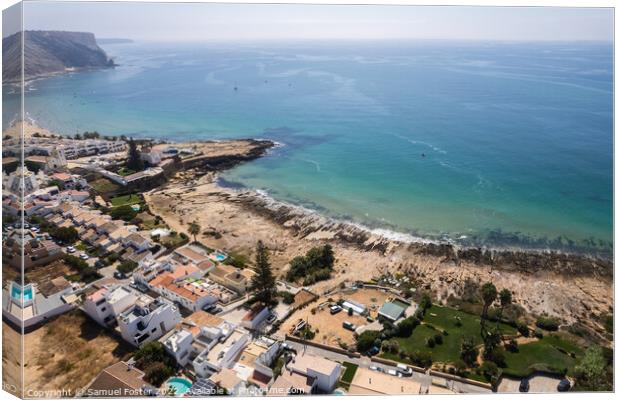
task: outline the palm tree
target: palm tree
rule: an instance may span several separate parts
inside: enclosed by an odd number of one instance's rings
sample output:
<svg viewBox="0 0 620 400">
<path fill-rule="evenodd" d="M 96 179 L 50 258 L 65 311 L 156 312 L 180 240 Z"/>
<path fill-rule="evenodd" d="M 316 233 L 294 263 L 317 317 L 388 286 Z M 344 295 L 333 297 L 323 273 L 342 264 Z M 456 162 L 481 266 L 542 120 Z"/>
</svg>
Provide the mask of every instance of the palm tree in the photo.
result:
<svg viewBox="0 0 620 400">
<path fill-rule="evenodd" d="M 485 321 L 488 316 L 488 312 L 489 308 L 495 301 L 497 297 L 497 290 L 494 284 L 490 282 L 488 282 L 481 286 L 481 292 L 483 303 L 483 307 L 481 317 L 481 335 L 483 338 L 486 336 Z"/>
<path fill-rule="evenodd" d="M 499 325 L 503 317 L 503 313 L 505 308 L 512 303 L 512 293 L 507 289 L 502 289 L 499 294 L 500 306 L 500 310 L 499 315 L 497 321 L 496 329 L 498 334 L 500 330 Z"/>
<path fill-rule="evenodd" d="M 201 228 L 199 224 L 195 221 L 189 224 L 188 231 L 194 238 L 194 242 L 196 242 L 196 235 L 200 233 Z"/>
</svg>

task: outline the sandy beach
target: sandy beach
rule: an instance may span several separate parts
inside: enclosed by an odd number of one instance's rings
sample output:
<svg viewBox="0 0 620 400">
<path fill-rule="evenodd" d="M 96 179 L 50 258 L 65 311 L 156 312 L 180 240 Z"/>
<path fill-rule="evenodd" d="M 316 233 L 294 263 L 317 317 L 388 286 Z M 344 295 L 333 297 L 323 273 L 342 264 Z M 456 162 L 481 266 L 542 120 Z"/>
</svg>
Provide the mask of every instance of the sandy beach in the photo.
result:
<svg viewBox="0 0 620 400">
<path fill-rule="evenodd" d="M 445 300 L 451 295 L 462 295 L 464 283 L 468 280 L 478 283 L 493 281 L 498 288 L 510 288 L 516 302 L 531 314 L 557 316 L 567 324 L 577 322 L 586 323 L 597 331 L 603 330 L 590 316 L 608 311 L 613 305 L 612 275 L 603 273 L 609 266 L 585 261 L 585 266 L 570 260 L 559 263 L 552 259 L 544 269 L 539 266 L 539 258 L 535 257 L 531 263 L 527 263 L 528 258 L 502 263 L 507 255 L 498 255 L 499 261 L 490 265 L 461 259 L 456 261 L 444 254 L 430 255 L 440 247 L 434 246 L 432 252 L 427 245 L 405 243 L 388 239 L 378 234 L 360 233 L 358 228 L 322 217 L 272 200 L 254 191 L 223 188 L 217 184 L 217 173 L 190 170 L 178 173 L 166 186 L 151 191 L 144 196 L 152 212 L 159 215 L 175 230 L 186 232 L 189 223 L 196 220 L 202 228 L 201 241 L 210 246 L 244 254 L 251 257 L 257 240 L 265 241 L 270 250 L 273 267 L 280 276 L 287 270 L 289 260 L 315 246 L 329 242 L 334 248 L 337 259 L 332 279 L 315 284 L 310 289 L 320 294 L 344 282 L 365 281 L 388 272 L 406 274 L 419 283 L 419 287 L 434 291 L 438 299 Z"/>
</svg>

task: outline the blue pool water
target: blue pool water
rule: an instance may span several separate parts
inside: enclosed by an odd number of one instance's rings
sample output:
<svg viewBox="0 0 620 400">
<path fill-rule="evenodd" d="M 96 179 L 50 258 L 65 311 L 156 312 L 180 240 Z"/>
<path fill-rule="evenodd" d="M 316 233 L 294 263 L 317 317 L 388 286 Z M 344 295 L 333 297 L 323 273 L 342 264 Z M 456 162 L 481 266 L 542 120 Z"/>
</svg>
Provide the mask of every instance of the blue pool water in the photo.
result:
<svg viewBox="0 0 620 400">
<path fill-rule="evenodd" d="M 220 262 L 224 261 L 227 257 L 225 254 L 220 253 L 216 253 L 215 256 L 216 260 Z"/>
<path fill-rule="evenodd" d="M 21 301 L 22 294 L 22 290 L 19 286 L 14 284 L 12 287 L 11 294 L 13 299 L 19 301 Z M 31 286 L 27 286 L 23 292 L 23 300 L 24 302 L 31 301 L 33 297 L 32 287 Z"/>
<path fill-rule="evenodd" d="M 181 396 L 185 394 L 192 386 L 192 382 L 184 378 L 176 377 L 170 378 L 167 382 L 167 386 L 174 388 L 176 396 Z"/>
<path fill-rule="evenodd" d="M 265 157 L 227 172 L 224 179 L 247 187 L 264 190 L 274 198 L 304 206 L 333 217 L 393 232 L 432 238 L 445 238 L 461 243 L 567 249 L 588 252 L 610 252 L 612 244 L 613 43 L 594 42 L 530 43 L 412 41 L 189 44 L 130 43 L 103 46 L 119 65 L 114 69 L 60 76 L 31 83 L 24 98 L 27 115 L 45 127 L 67 134 L 95 129 L 103 134 L 175 139 L 269 138 L 285 144 Z M 10 122 L 19 106 L 19 96 L 4 90 L 3 125 Z"/>
</svg>

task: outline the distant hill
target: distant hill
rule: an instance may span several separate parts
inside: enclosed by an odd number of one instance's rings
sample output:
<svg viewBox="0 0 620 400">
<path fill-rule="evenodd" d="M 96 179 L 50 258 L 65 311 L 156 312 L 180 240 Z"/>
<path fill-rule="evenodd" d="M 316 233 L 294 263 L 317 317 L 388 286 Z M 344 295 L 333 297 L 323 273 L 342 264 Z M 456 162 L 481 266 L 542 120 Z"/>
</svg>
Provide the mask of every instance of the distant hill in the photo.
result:
<svg viewBox="0 0 620 400">
<path fill-rule="evenodd" d="M 97 43 L 101 45 L 106 44 L 118 44 L 133 43 L 133 40 L 124 38 L 99 38 L 95 40 L 97 41 Z"/>
<path fill-rule="evenodd" d="M 24 52 L 24 72 L 26 80 L 42 76 L 64 72 L 68 69 L 80 69 L 113 67 L 114 63 L 97 44 L 94 34 L 83 32 L 46 31 L 25 31 Z M 20 80 L 21 68 L 21 31 L 3 39 L 3 68 L 2 75 L 5 82 Z"/>
</svg>

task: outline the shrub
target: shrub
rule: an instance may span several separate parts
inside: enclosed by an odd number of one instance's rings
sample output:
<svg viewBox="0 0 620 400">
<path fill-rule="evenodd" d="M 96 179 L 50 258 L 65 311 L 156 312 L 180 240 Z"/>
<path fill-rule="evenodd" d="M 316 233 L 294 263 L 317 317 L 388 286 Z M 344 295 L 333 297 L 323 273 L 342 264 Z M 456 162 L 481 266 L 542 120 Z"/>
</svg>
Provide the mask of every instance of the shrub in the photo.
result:
<svg viewBox="0 0 620 400">
<path fill-rule="evenodd" d="M 402 337 L 410 337 L 413 331 L 419 324 L 419 320 L 413 317 L 407 317 L 398 324 L 396 331 L 397 336 Z"/>
<path fill-rule="evenodd" d="M 475 365 L 477 360 L 478 355 L 478 351 L 475 346 L 473 338 L 464 338 L 461 344 L 460 359 L 464 361 L 466 365 L 471 366 L 470 367 Z"/>
<path fill-rule="evenodd" d="M 500 347 L 496 347 L 491 350 L 487 351 L 486 351 L 484 355 L 486 360 L 493 362 L 496 366 L 505 366 L 505 355 L 504 350 Z"/>
<path fill-rule="evenodd" d="M 516 324 L 516 327 L 518 331 L 521 335 L 525 337 L 529 337 L 530 331 L 529 332 L 529 327 L 523 322 L 522 321 L 518 321 Z"/>
<path fill-rule="evenodd" d="M 543 334 L 542 330 L 537 328 L 534 332 L 534 336 L 539 339 L 542 339 L 544 335 Z"/>
<path fill-rule="evenodd" d="M 507 343 L 505 345 L 506 350 L 512 353 L 514 353 L 518 352 L 518 344 L 516 340 L 514 339 L 512 339 Z"/>
<path fill-rule="evenodd" d="M 457 360 L 454 364 L 454 372 L 455 374 L 460 376 L 464 376 L 466 372 L 467 366 L 464 361 L 460 360 Z"/>
<path fill-rule="evenodd" d="M 494 385 L 497 381 L 499 377 L 499 368 L 494 362 L 490 361 L 485 361 L 479 369 L 479 373 L 484 376 Z"/>
<path fill-rule="evenodd" d="M 417 350 L 410 354 L 410 358 L 411 362 L 415 365 L 423 368 L 427 368 L 431 367 L 432 363 L 432 356 L 430 352 Z"/>
<path fill-rule="evenodd" d="M 372 331 L 368 330 L 370 331 L 365 331 L 357 337 L 356 349 L 360 352 L 365 352 L 371 349 L 375 345 L 375 341 L 380 338 L 381 332 L 379 331 Z"/>
<path fill-rule="evenodd" d="M 435 346 L 435 341 L 433 337 L 428 337 L 426 341 L 426 345 L 430 348 L 434 348 Z"/>
<path fill-rule="evenodd" d="M 136 268 L 139 266 L 136 262 L 130 260 L 126 260 L 119 264 L 116 269 L 120 272 L 124 274 L 127 274 L 131 272 Z"/>
<path fill-rule="evenodd" d="M 536 322 L 536 326 L 542 329 L 549 331 L 557 331 L 559 327 L 559 323 L 556 319 L 548 317 L 539 317 Z"/>
<path fill-rule="evenodd" d="M 437 334 L 433 337 L 435 344 L 439 345 L 443 344 L 443 335 L 441 334 Z"/>
<path fill-rule="evenodd" d="M 109 214 L 112 218 L 116 219 L 120 219 L 124 221 L 130 221 L 136 217 L 137 213 L 130 205 L 124 205 L 115 207 L 110 210 Z"/>
<path fill-rule="evenodd" d="M 281 297 L 284 304 L 290 304 L 294 303 L 295 299 L 294 298 L 295 296 L 291 293 L 286 291 L 282 291 L 278 293 L 280 297 Z"/>
<path fill-rule="evenodd" d="M 290 262 L 290 268 L 286 276 L 287 281 L 295 281 L 304 276 L 304 285 L 309 285 L 321 280 L 325 280 L 330 278 L 335 259 L 331 245 L 327 245 L 313 248 L 308 251 L 305 256 L 300 256 L 293 258 Z"/>
</svg>

